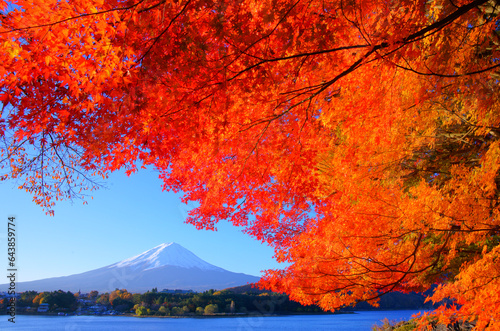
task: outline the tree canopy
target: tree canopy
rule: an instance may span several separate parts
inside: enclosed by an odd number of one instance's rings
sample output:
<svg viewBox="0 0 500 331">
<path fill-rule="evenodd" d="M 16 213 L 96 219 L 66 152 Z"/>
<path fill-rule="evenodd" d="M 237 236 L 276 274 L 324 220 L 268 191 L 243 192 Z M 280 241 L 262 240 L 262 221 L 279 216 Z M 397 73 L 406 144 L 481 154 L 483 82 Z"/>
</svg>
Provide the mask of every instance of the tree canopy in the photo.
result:
<svg viewBox="0 0 500 331">
<path fill-rule="evenodd" d="M 286 269 L 268 271 L 262 282 L 265 287 L 286 293 L 302 303 L 315 303 L 329 311 L 364 300 L 376 304 L 378 297 L 389 291 L 425 290 L 440 283 L 431 300 L 451 298 L 456 305 L 444 305 L 436 313 L 445 322 L 450 318 L 475 321 L 478 329 L 500 327 L 499 167 L 500 147 L 499 107 L 500 50 L 499 5 L 493 0 L 382 1 L 378 0 L 270 0 L 266 1 L 168 0 L 18 0 L 12 9 L 3 1 L 0 32 L 0 99 L 3 103 L 0 127 L 2 180 L 15 179 L 51 214 L 56 200 L 77 197 L 99 185 L 98 177 L 121 168 L 132 174 L 140 166 L 154 166 L 163 180 L 164 189 L 184 192 L 183 201 L 199 201 L 187 221 L 199 228 L 214 229 L 218 221 L 227 220 L 274 247 L 277 260 L 291 263 Z"/>
</svg>

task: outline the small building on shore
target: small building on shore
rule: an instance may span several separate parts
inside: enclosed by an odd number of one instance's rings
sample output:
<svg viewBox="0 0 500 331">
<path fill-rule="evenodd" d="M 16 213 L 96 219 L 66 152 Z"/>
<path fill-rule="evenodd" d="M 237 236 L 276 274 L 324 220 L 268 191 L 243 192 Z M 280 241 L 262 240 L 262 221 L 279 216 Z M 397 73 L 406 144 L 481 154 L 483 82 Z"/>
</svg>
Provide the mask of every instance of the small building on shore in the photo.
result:
<svg viewBox="0 0 500 331">
<path fill-rule="evenodd" d="M 39 306 L 37 311 L 40 312 L 48 312 L 49 310 L 49 304 L 47 303 L 41 303 Z"/>
</svg>

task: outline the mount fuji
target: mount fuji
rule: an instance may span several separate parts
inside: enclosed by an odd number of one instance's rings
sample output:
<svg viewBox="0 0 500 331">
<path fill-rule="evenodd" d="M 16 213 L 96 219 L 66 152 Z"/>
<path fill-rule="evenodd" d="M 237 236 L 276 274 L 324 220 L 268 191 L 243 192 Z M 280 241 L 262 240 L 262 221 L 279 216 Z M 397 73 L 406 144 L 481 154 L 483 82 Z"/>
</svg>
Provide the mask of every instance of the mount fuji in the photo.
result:
<svg viewBox="0 0 500 331">
<path fill-rule="evenodd" d="M 163 289 L 177 289 L 199 291 L 203 291 L 211 289 L 220 289 L 253 283 L 259 280 L 259 277 L 249 275 L 241 273 L 234 273 L 213 265 L 201 259 L 191 252 L 180 245 L 175 243 L 164 243 L 138 255 L 101 268 L 74 275 L 50 278 L 26 282 L 20 282 L 16 284 L 16 291 L 21 292 L 29 290 L 42 291 L 52 291 L 56 290 L 89 292 L 95 290 L 101 292 L 111 292 L 117 288 L 126 289 L 130 292 L 141 293 L 156 287 L 159 291 Z M 0 291 L 6 291 L 10 285 L 1 283 Z"/>
</svg>

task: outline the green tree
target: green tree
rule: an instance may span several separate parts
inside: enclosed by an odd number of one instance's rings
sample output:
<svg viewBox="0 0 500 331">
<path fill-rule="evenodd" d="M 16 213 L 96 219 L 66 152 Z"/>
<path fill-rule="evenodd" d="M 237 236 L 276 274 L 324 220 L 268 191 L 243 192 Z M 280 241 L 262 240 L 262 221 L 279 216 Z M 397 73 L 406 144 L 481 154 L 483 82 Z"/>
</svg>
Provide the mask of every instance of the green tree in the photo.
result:
<svg viewBox="0 0 500 331">
<path fill-rule="evenodd" d="M 170 313 L 170 310 L 166 307 L 165 306 L 161 306 L 158 310 L 158 312 L 165 316 L 166 315 L 167 317 Z"/>
<path fill-rule="evenodd" d="M 203 315 L 205 311 L 204 308 L 200 307 L 196 307 L 195 313 L 197 314 L 195 315 Z"/>
<path fill-rule="evenodd" d="M 178 316 L 183 315 L 184 312 L 183 312 L 182 308 L 175 306 L 177 307 L 172 307 L 171 312 L 172 315 Z"/>
<path fill-rule="evenodd" d="M 53 309 L 59 308 L 72 309 L 76 308 L 77 300 L 74 295 L 70 292 L 65 292 L 60 290 L 58 291 L 50 292 L 44 299 L 44 303 L 48 303 Z"/>
<path fill-rule="evenodd" d="M 143 301 L 142 299 L 142 295 L 138 293 L 134 293 L 132 296 L 132 300 L 134 304 L 139 304 Z"/>
<path fill-rule="evenodd" d="M 136 315 L 139 316 L 144 316 L 148 314 L 147 310 L 148 309 L 142 306 L 138 306 L 135 310 Z"/>
<path fill-rule="evenodd" d="M 218 305 L 216 304 L 210 304 L 205 307 L 204 312 L 205 315 L 213 315 L 218 312 Z"/>
<path fill-rule="evenodd" d="M 114 309 L 118 311 L 122 311 L 122 312 L 130 310 L 134 305 L 132 301 L 128 300 L 125 300 L 119 297 L 116 297 L 111 303 Z"/>
</svg>

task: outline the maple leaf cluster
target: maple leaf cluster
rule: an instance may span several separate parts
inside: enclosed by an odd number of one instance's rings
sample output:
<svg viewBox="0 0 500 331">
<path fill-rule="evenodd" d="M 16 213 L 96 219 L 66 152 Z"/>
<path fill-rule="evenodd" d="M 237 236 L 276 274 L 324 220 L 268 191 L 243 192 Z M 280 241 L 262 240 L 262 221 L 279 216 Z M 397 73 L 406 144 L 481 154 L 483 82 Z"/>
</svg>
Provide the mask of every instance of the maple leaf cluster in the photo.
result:
<svg viewBox="0 0 500 331">
<path fill-rule="evenodd" d="M 378 297 L 390 291 L 422 291 L 440 283 L 430 299 L 438 302 L 448 297 L 455 304 L 442 306 L 433 313 L 442 323 L 457 320 L 474 322 L 477 329 L 500 329 L 499 205 L 500 129 L 499 97 L 500 57 L 499 4 L 493 0 L 382 1 L 378 0 L 327 1 L 117 0 L 17 0 L 12 8 L 4 1 L 0 30 L 0 100 L 4 103 L 0 125 L 2 180 L 18 178 L 37 203 L 51 212 L 55 200 L 76 197 L 100 185 L 93 175 L 105 177 L 111 171 L 123 169 L 132 174 L 139 165 L 156 167 L 166 190 L 184 191 L 183 202 L 199 201 L 187 220 L 198 228 L 214 229 L 218 221 L 227 220 L 274 247 L 277 260 L 291 264 L 283 270 L 269 270 L 261 282 L 266 288 L 288 293 L 291 298 L 305 304 L 315 303 L 329 311 L 364 300 L 376 305 Z"/>
</svg>

